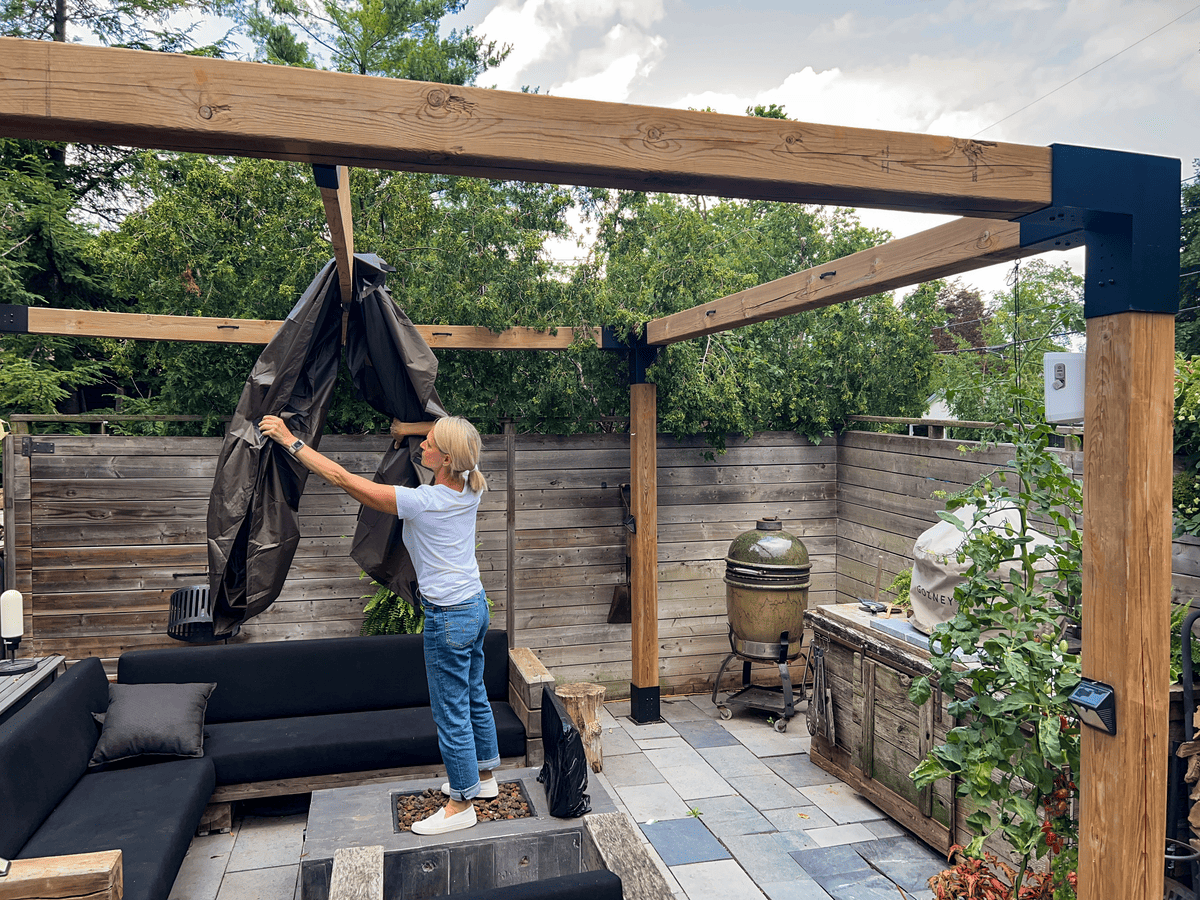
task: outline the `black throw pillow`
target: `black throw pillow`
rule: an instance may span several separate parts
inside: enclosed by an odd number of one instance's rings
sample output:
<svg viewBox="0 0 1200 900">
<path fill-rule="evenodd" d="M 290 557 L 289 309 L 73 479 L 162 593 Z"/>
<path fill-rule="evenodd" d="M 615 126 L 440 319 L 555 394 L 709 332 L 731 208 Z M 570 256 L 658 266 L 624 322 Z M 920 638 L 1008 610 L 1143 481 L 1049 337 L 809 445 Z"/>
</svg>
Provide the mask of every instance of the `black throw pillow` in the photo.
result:
<svg viewBox="0 0 1200 900">
<path fill-rule="evenodd" d="M 209 696 L 216 687 L 215 683 L 165 684 L 109 684 L 110 702 L 102 721 L 102 731 L 88 766 L 95 766 L 142 755 L 158 755 L 182 757 L 203 757 L 204 719 Z"/>
</svg>

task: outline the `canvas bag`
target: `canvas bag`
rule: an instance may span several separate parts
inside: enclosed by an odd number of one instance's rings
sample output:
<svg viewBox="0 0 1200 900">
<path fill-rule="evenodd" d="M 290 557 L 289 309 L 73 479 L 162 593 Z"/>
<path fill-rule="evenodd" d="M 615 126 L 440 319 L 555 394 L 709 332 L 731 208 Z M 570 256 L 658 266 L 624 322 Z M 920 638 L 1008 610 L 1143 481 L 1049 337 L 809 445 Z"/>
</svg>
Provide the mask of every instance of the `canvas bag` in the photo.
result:
<svg viewBox="0 0 1200 900">
<path fill-rule="evenodd" d="M 929 635 L 935 626 L 953 618 L 959 608 L 954 596 L 956 586 L 965 580 L 965 574 L 972 563 L 968 558 L 959 563 L 958 554 L 963 544 L 981 529 L 1004 530 L 1007 524 L 1016 532 L 1020 530 L 1020 514 L 1014 506 L 998 506 L 987 512 L 979 521 L 975 522 L 977 507 L 968 505 L 954 511 L 954 515 L 969 528 L 963 532 L 953 523 L 941 520 L 918 537 L 913 550 L 914 561 L 910 591 L 913 614 L 911 621 L 914 628 Z M 1040 532 L 1029 530 L 1034 545 L 1052 543 L 1051 539 Z M 1000 569 L 1004 577 L 1018 564 L 1006 563 Z"/>
</svg>

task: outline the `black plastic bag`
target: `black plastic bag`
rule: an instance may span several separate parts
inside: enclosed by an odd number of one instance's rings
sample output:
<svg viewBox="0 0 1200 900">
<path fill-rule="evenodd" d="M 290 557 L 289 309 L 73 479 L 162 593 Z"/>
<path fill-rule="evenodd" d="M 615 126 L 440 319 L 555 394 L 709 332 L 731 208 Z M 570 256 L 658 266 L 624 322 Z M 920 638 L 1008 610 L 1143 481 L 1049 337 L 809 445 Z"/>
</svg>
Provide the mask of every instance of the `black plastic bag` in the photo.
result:
<svg viewBox="0 0 1200 900">
<path fill-rule="evenodd" d="M 544 763 L 537 780 L 544 785 L 552 816 L 559 818 L 576 818 L 591 812 L 590 798 L 586 791 L 588 784 L 588 766 L 580 733 L 559 698 L 550 687 L 544 687 L 543 692 L 541 719 L 544 748 Z"/>
<path fill-rule="evenodd" d="M 282 447 L 263 436 L 257 426 L 265 414 L 281 415 L 295 435 L 317 450 L 340 363 L 343 307 L 335 263 L 331 260 L 313 281 L 254 365 L 225 438 L 210 495 L 207 529 L 210 585 L 215 637 L 229 637 L 237 626 L 268 608 L 280 593 L 299 541 L 299 503 L 309 472 Z M 347 310 L 346 358 L 359 395 L 382 413 L 404 421 L 431 421 L 446 414 L 434 387 L 438 361 L 413 324 L 392 299 L 383 281 L 391 268 L 374 254 L 355 255 L 355 295 Z M 413 603 L 414 572 L 403 545 L 400 519 L 363 508 L 350 555 L 374 578 Z M 413 459 L 420 438 L 392 444 L 375 475 L 376 482 L 416 486 L 423 478 Z"/>
</svg>

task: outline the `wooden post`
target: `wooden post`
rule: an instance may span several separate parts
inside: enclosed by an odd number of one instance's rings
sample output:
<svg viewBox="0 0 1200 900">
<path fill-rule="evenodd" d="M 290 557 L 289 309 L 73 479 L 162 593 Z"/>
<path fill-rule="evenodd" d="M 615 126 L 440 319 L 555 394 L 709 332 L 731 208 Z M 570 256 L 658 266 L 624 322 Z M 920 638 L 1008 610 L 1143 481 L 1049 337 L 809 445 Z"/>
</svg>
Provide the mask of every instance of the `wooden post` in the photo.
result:
<svg viewBox="0 0 1200 900">
<path fill-rule="evenodd" d="M 562 700 L 567 711 L 580 733 L 586 758 L 593 772 L 601 772 L 603 768 L 602 742 L 602 729 L 598 721 L 598 713 L 601 708 L 606 690 L 602 685 L 584 683 L 563 684 L 555 688 L 555 692 Z"/>
<path fill-rule="evenodd" d="M 1081 746 L 1079 900 L 1158 900 L 1163 896 L 1168 748 L 1169 610 L 1171 590 L 1171 502 L 1174 318 L 1166 313 L 1125 312 L 1088 319 L 1084 442 L 1082 615 L 1083 627 L 1083 675 L 1112 685 L 1116 696 L 1116 735 L 1084 726 Z"/>
<path fill-rule="evenodd" d="M 630 541 L 631 568 L 630 573 L 632 661 L 631 686 L 631 718 L 640 725 L 659 720 L 659 667 L 657 581 L 657 473 L 656 450 L 657 425 L 656 408 L 656 385 L 636 382 L 630 389 L 630 460 L 631 512 L 637 525 Z"/>
</svg>

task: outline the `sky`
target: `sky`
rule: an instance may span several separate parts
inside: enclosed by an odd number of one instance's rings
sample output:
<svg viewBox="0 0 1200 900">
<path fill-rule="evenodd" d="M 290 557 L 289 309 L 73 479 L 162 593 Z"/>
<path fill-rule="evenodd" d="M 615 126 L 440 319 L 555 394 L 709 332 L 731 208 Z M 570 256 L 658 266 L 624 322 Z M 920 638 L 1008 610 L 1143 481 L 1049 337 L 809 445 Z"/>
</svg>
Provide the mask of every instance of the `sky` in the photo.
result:
<svg viewBox="0 0 1200 900">
<path fill-rule="evenodd" d="M 479 85 L 517 91 L 527 86 L 553 95 L 676 108 L 710 108 L 740 115 L 751 105 L 779 103 L 793 120 L 1047 146 L 1065 143 L 1179 158 L 1184 179 L 1197 174 L 1192 161 L 1200 156 L 1200 3 L 1195 0 L 836 0 L 742 0 L 736 4 L 706 0 L 470 0 L 464 10 L 446 21 L 513 47 L 506 62 L 482 75 Z M 860 209 L 860 221 L 902 237 L 950 220 L 946 217 Z M 1004 289 L 1011 263 L 962 275 L 963 281 L 988 293 Z M 1046 257 L 1082 271 L 1082 250 Z M 562 246 L 554 255 L 569 256 L 573 251 Z"/>
</svg>

